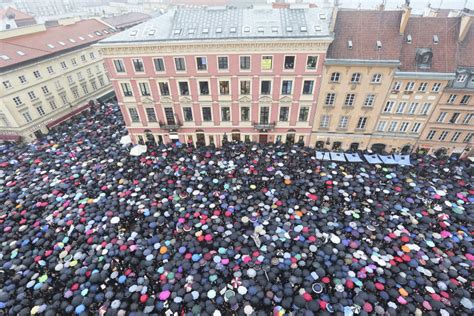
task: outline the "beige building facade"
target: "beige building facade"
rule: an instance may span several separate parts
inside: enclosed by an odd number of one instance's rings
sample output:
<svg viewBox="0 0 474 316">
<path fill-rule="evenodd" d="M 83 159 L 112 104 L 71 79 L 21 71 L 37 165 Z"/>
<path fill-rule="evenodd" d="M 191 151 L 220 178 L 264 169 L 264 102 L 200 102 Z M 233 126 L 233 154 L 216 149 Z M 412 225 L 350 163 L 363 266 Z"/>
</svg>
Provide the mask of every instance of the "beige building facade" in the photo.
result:
<svg viewBox="0 0 474 316">
<path fill-rule="evenodd" d="M 88 108 L 90 104 L 107 95 L 113 91 L 104 66 L 100 52 L 92 44 L 111 33 L 108 26 L 96 20 L 87 20 L 83 21 L 69 21 L 55 27 L 47 28 L 43 25 L 34 26 L 28 29 L 22 28 L 5 33 L 0 33 L 2 48 L 0 67 L 1 79 L 2 83 L 0 87 L 0 139 L 4 141 L 32 141 L 48 132 L 49 128 Z"/>
</svg>

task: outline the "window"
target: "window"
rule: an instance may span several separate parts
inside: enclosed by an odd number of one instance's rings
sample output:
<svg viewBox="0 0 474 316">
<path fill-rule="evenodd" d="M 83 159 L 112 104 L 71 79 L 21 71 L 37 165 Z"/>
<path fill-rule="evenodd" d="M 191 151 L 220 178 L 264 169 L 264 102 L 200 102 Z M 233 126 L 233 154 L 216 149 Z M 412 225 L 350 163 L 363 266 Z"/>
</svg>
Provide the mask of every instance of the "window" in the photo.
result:
<svg viewBox="0 0 474 316">
<path fill-rule="evenodd" d="M 469 124 L 471 120 L 474 115 L 473 113 L 468 113 L 470 114 L 466 114 L 465 118 L 463 120 L 462 124 L 468 125 Z"/>
<path fill-rule="evenodd" d="M 67 99 L 66 95 L 61 95 L 61 98 L 63 105 L 67 105 L 69 103 Z"/>
<path fill-rule="evenodd" d="M 280 108 L 279 121 L 286 122 L 288 121 L 289 117 L 289 107 L 287 106 L 281 106 Z"/>
<path fill-rule="evenodd" d="M 55 84 L 56 89 L 61 89 L 62 87 L 61 82 L 60 81 L 56 81 Z"/>
<path fill-rule="evenodd" d="M 298 121 L 303 122 L 307 121 L 308 119 L 309 111 L 309 107 L 301 107 L 299 112 Z"/>
<path fill-rule="evenodd" d="M 89 54 L 91 59 L 95 59 L 96 58 L 94 52 L 90 52 L 90 54 Z"/>
<path fill-rule="evenodd" d="M 364 129 L 366 126 L 367 121 L 367 117 L 360 117 L 357 124 L 357 129 Z"/>
<path fill-rule="evenodd" d="M 464 82 L 466 80 L 467 76 L 467 74 L 459 74 L 456 78 L 456 82 Z"/>
<path fill-rule="evenodd" d="M 72 57 L 71 62 L 73 66 L 77 66 L 77 62 L 75 58 L 73 58 Z"/>
<path fill-rule="evenodd" d="M 460 104 L 465 105 L 469 103 L 471 96 L 469 95 L 464 95 L 461 100 L 460 103 Z"/>
<path fill-rule="evenodd" d="M 185 63 L 185 59 L 182 57 L 177 57 L 179 58 L 175 58 L 175 63 L 176 71 L 184 71 L 186 70 Z"/>
<path fill-rule="evenodd" d="M 221 121 L 226 122 L 230 121 L 230 107 L 221 107 Z"/>
<path fill-rule="evenodd" d="M 228 70 L 228 57 L 226 56 L 219 56 L 218 59 L 218 69 L 221 70 Z"/>
<path fill-rule="evenodd" d="M 80 96 L 77 88 L 72 88 L 71 90 L 73 95 L 75 99 L 78 99 Z"/>
<path fill-rule="evenodd" d="M 3 85 L 5 88 L 6 89 L 12 88 L 12 86 L 9 80 L 5 80 L 7 81 L 3 81 Z"/>
<path fill-rule="evenodd" d="M 198 72 L 199 71 L 206 71 L 207 69 L 207 58 L 205 57 L 196 57 L 196 63 Z"/>
<path fill-rule="evenodd" d="M 47 70 L 49 74 L 53 74 L 54 72 L 54 70 L 52 66 L 48 66 L 47 69 Z"/>
<path fill-rule="evenodd" d="M 399 131 L 404 133 L 405 132 L 407 131 L 409 124 L 409 122 L 402 122 L 400 128 L 400 130 Z"/>
<path fill-rule="evenodd" d="M 432 88 L 432 92 L 439 92 L 441 88 L 441 83 L 434 83 Z"/>
<path fill-rule="evenodd" d="M 21 97 L 16 96 L 18 97 L 13 97 L 13 100 L 16 106 L 19 106 L 23 104 L 23 103 L 20 98 Z"/>
<path fill-rule="evenodd" d="M 438 139 L 438 140 L 443 141 L 444 141 L 449 133 L 448 131 L 443 131 L 440 135 Z"/>
<path fill-rule="evenodd" d="M 250 70 L 250 56 L 240 56 L 240 69 L 243 70 Z"/>
<path fill-rule="evenodd" d="M 117 73 L 123 73 L 125 72 L 125 68 L 122 60 L 113 60 L 114 66 Z"/>
<path fill-rule="evenodd" d="M 68 75 L 67 78 L 69 84 L 72 84 L 74 81 L 73 77 L 71 76 L 73 75 Z"/>
<path fill-rule="evenodd" d="M 384 108 L 383 112 L 386 113 L 390 113 L 392 111 L 393 105 L 396 103 L 393 101 L 387 101 L 387 102 Z"/>
<path fill-rule="evenodd" d="M 25 84 L 27 81 L 24 75 L 22 75 L 18 77 L 20 82 L 20 83 Z"/>
<path fill-rule="evenodd" d="M 404 110 L 406 106 L 407 102 L 399 102 L 398 107 L 397 105 L 396 113 L 399 114 L 403 114 Z"/>
<path fill-rule="evenodd" d="M 465 143 L 469 143 L 471 140 L 474 134 L 474 133 L 471 132 L 467 134 L 463 141 Z"/>
<path fill-rule="evenodd" d="M 334 105 L 336 94 L 334 93 L 328 93 L 325 100 L 325 105 L 332 106 Z"/>
<path fill-rule="evenodd" d="M 272 70 L 272 56 L 262 56 L 261 67 L 262 70 Z"/>
<path fill-rule="evenodd" d="M 140 120 L 138 112 L 136 108 L 131 108 L 127 109 L 129 110 L 130 117 L 132 122 L 135 123 L 141 122 L 140 121 Z"/>
<path fill-rule="evenodd" d="M 355 94 L 346 94 L 345 103 L 344 101 L 344 106 L 353 106 L 354 101 L 355 97 Z"/>
<path fill-rule="evenodd" d="M 268 124 L 269 120 L 269 107 L 267 106 L 261 106 L 260 109 L 260 123 L 263 124 Z"/>
<path fill-rule="evenodd" d="M 98 76 L 98 79 L 100 86 L 104 86 L 105 84 L 104 80 L 102 76 Z"/>
<path fill-rule="evenodd" d="M 36 108 L 40 116 L 42 116 L 46 115 L 46 114 L 42 106 L 40 106 L 36 107 Z"/>
<path fill-rule="evenodd" d="M 415 83 L 413 82 L 407 82 L 405 89 L 407 91 L 412 91 L 414 87 Z"/>
<path fill-rule="evenodd" d="M 209 87 L 209 83 L 206 81 L 200 81 L 199 83 L 200 95 L 208 95 L 210 94 Z"/>
<path fill-rule="evenodd" d="M 361 74 L 359 73 L 353 73 L 351 77 L 351 83 L 358 83 L 360 82 Z"/>
<path fill-rule="evenodd" d="M 447 112 L 440 112 L 440 113 L 436 121 L 436 122 L 440 123 L 443 122 L 447 114 Z"/>
<path fill-rule="evenodd" d="M 261 94 L 264 95 L 269 95 L 271 92 L 271 81 L 269 80 L 262 80 L 261 83 Z"/>
<path fill-rule="evenodd" d="M 397 82 L 399 81 L 395 82 L 394 83 L 392 89 L 392 91 L 399 91 L 401 86 L 401 82 Z"/>
<path fill-rule="evenodd" d="M 132 59 L 132 61 L 134 68 L 135 72 L 144 72 L 144 68 L 143 61 L 140 59 Z"/>
<path fill-rule="evenodd" d="M 94 91 L 97 90 L 97 86 L 96 82 L 92 80 L 91 83 L 91 85 Z"/>
<path fill-rule="evenodd" d="M 92 76 L 92 72 L 90 68 L 87 68 L 86 71 L 89 77 Z"/>
<path fill-rule="evenodd" d="M 434 130 L 430 130 L 426 138 L 428 140 L 432 140 L 436 133 L 436 131 Z"/>
<path fill-rule="evenodd" d="M 371 83 L 380 83 L 382 78 L 382 74 L 378 73 L 377 73 L 373 75 L 371 81 Z"/>
<path fill-rule="evenodd" d="M 284 61 L 284 69 L 287 70 L 293 70 L 295 67 L 295 56 L 285 56 Z"/>
<path fill-rule="evenodd" d="M 341 116 L 338 124 L 338 128 L 347 128 L 348 124 L 349 116 Z"/>
<path fill-rule="evenodd" d="M 29 96 L 31 100 L 34 100 L 38 97 L 36 96 L 34 91 L 29 91 L 28 93 L 28 97 Z"/>
<path fill-rule="evenodd" d="M 311 95 L 313 92 L 314 80 L 304 80 L 303 85 L 303 95 Z"/>
<path fill-rule="evenodd" d="M 249 95 L 251 90 L 250 89 L 250 80 L 242 80 L 244 81 L 240 81 L 240 94 L 245 95 Z"/>
<path fill-rule="evenodd" d="M 453 104 L 455 101 L 457 97 L 457 95 L 453 94 L 451 94 L 448 99 L 447 102 L 449 104 Z"/>
<path fill-rule="evenodd" d="M 139 85 L 139 86 L 141 93 L 142 96 L 149 96 L 151 95 L 150 90 L 148 83 L 144 82 L 140 82 Z"/>
<path fill-rule="evenodd" d="M 306 68 L 308 70 L 315 70 L 317 66 L 318 57 L 316 56 L 309 56 L 307 57 Z"/>
<path fill-rule="evenodd" d="M 460 113 L 457 112 L 453 113 L 453 114 L 450 120 L 449 119 L 449 123 L 453 124 L 457 123 L 457 121 L 460 115 Z"/>
<path fill-rule="evenodd" d="M 323 115 L 321 118 L 320 124 L 320 128 L 327 128 L 329 127 L 330 117 L 329 115 Z"/>
<path fill-rule="evenodd" d="M 154 108 L 146 108 L 146 111 L 148 122 L 157 122 L 157 120 L 155 110 Z"/>
<path fill-rule="evenodd" d="M 413 115 L 415 114 L 417 109 L 418 103 L 414 102 L 412 102 L 409 107 L 407 115 L 408 114 Z"/>
<path fill-rule="evenodd" d="M 26 112 L 22 113 L 22 114 L 24 118 L 27 123 L 32 121 L 32 119 L 29 113 L 30 112 Z"/>
<path fill-rule="evenodd" d="M 67 69 L 67 66 L 65 62 L 64 61 L 60 63 L 61 67 L 63 70 Z"/>
<path fill-rule="evenodd" d="M 81 55 L 81 60 L 82 62 L 86 62 L 86 56 L 85 55 Z"/>
<path fill-rule="evenodd" d="M 78 80 L 82 80 L 83 78 L 83 76 L 81 72 L 78 72 L 77 74 Z"/>
<path fill-rule="evenodd" d="M 375 97 L 375 95 L 373 94 L 368 94 L 366 97 L 365 101 L 364 102 L 364 107 L 372 107 L 374 103 Z"/>
<path fill-rule="evenodd" d="M 207 122 L 212 121 L 212 119 L 211 108 L 209 107 L 203 107 L 202 109 L 203 121 Z"/>
<path fill-rule="evenodd" d="M 241 107 L 241 121 L 249 121 L 250 119 L 250 107 L 248 107 L 244 106 L 246 107 Z"/>
<path fill-rule="evenodd" d="M 219 81 L 219 91 L 221 95 L 229 95 L 230 91 L 230 85 L 229 81 Z"/>
<path fill-rule="evenodd" d="M 339 82 L 340 80 L 340 73 L 338 72 L 334 72 L 331 74 L 330 81 L 333 82 Z"/>
<path fill-rule="evenodd" d="M 282 87 L 281 94 L 283 95 L 287 95 L 291 94 L 292 90 L 292 81 L 290 80 L 283 80 L 282 83 Z"/>
<path fill-rule="evenodd" d="M 425 103 L 422 108 L 420 112 L 420 115 L 426 115 L 424 116 L 428 115 L 429 109 L 430 111 L 431 103 Z"/>
<path fill-rule="evenodd" d="M 159 82 L 159 86 L 160 94 L 163 96 L 169 96 L 170 94 L 169 87 L 167 82 Z"/>
<path fill-rule="evenodd" d="M 131 87 L 129 83 L 121 83 L 121 85 L 124 96 L 133 96 L 133 91 L 132 93 Z"/>
<path fill-rule="evenodd" d="M 192 108 L 190 107 L 183 107 L 184 120 L 185 122 L 189 122 L 193 121 L 193 119 Z"/>
<path fill-rule="evenodd" d="M 41 88 L 44 94 L 46 95 L 50 93 L 50 92 L 47 86 L 42 86 Z"/>
<path fill-rule="evenodd" d="M 376 130 L 380 132 L 386 131 L 385 130 L 386 124 L 388 122 L 384 121 L 379 121 L 377 125 L 377 126 Z"/>
<path fill-rule="evenodd" d="M 396 130 L 398 123 L 397 121 L 392 121 L 389 125 L 388 132 L 394 132 Z"/>
<path fill-rule="evenodd" d="M 411 132 L 414 133 L 418 133 L 420 129 L 421 125 L 421 123 L 417 122 L 415 122 L 412 127 Z"/>
<path fill-rule="evenodd" d="M 57 106 L 54 100 L 50 100 L 49 103 L 50 106 L 52 110 L 56 110 L 57 108 Z"/>
<path fill-rule="evenodd" d="M 186 82 L 179 82 L 179 87 L 180 95 L 189 95 L 189 90 L 188 83 Z"/>
<path fill-rule="evenodd" d="M 428 83 L 426 82 L 421 82 L 418 88 L 419 93 L 420 92 L 425 92 L 427 88 Z"/>
<path fill-rule="evenodd" d="M 462 133 L 458 131 L 454 133 L 451 139 L 451 142 L 456 142 L 461 134 Z"/>
<path fill-rule="evenodd" d="M 164 62 L 163 58 L 154 58 L 153 61 L 156 73 L 157 72 L 164 72 L 165 70 Z"/>
</svg>

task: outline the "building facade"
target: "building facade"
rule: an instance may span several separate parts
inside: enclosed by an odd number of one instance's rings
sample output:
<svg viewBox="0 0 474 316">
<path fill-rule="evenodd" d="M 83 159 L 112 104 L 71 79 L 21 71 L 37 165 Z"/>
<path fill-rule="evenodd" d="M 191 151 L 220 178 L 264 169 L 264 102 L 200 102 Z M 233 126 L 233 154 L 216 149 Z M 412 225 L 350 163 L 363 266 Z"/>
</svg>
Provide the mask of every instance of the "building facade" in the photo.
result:
<svg viewBox="0 0 474 316">
<path fill-rule="evenodd" d="M 199 144 L 213 144 L 220 146 L 225 139 L 230 140 L 269 142 L 309 142 L 326 51 L 332 40 L 330 29 L 331 10 L 314 9 L 253 9 L 216 8 L 203 10 L 184 10 L 172 11 L 105 40 L 100 43 L 127 127 L 134 143 L 142 143 L 147 141 L 166 142 L 177 140 Z"/>
<path fill-rule="evenodd" d="M 2 84 L 0 88 L 0 140 L 15 141 L 31 141 L 48 132 L 49 128 L 89 107 L 90 103 L 113 92 L 99 50 L 91 44 L 113 33 L 108 26 L 97 20 L 85 20 L 83 21 L 63 21 L 58 26 L 47 28 L 43 25 L 35 26 L 2 32 L 0 42 L 2 49 L 0 57 L 0 73 Z"/>
</svg>

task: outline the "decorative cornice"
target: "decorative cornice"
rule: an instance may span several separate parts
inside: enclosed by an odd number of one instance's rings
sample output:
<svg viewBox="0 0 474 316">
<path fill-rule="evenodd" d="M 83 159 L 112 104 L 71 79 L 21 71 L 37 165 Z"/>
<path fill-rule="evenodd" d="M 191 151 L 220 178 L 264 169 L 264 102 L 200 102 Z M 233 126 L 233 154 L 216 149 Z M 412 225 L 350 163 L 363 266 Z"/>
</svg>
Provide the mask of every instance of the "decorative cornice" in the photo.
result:
<svg viewBox="0 0 474 316">
<path fill-rule="evenodd" d="M 457 77 L 455 73 L 446 73 L 424 72 L 412 72 L 402 71 L 398 71 L 394 73 L 394 78 L 407 79 L 423 79 L 444 80 L 453 80 Z"/>
<path fill-rule="evenodd" d="M 325 61 L 325 65 L 335 65 L 356 66 L 378 66 L 393 67 L 397 67 L 401 65 L 401 62 L 398 60 L 370 60 L 350 59 L 326 59 Z"/>
</svg>

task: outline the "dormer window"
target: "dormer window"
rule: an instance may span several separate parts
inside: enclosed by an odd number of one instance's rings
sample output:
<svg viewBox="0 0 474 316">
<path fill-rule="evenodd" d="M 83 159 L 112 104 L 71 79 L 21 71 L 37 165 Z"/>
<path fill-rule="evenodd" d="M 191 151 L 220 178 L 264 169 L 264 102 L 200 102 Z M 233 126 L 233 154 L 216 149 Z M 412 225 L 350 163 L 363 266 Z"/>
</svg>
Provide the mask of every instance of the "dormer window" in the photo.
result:
<svg viewBox="0 0 474 316">
<path fill-rule="evenodd" d="M 381 41 L 376 41 L 376 46 L 379 51 L 382 47 L 382 45 Z"/>
<path fill-rule="evenodd" d="M 415 60 L 416 60 L 417 67 L 424 69 L 430 68 L 432 64 L 433 53 L 431 48 L 418 48 L 416 52 Z"/>
<path fill-rule="evenodd" d="M 348 48 L 351 49 L 353 48 L 353 44 L 351 40 L 348 40 Z"/>
<path fill-rule="evenodd" d="M 433 35 L 433 42 L 436 46 L 439 42 L 439 40 L 438 35 Z"/>
<path fill-rule="evenodd" d="M 412 37 L 409 33 L 407 36 L 407 40 L 406 38 L 408 44 L 412 44 Z"/>
</svg>

